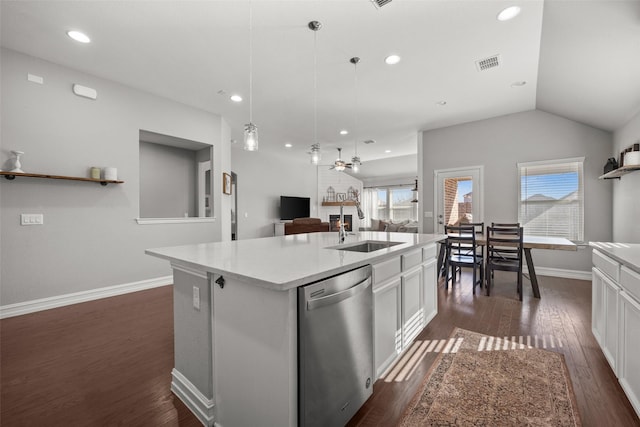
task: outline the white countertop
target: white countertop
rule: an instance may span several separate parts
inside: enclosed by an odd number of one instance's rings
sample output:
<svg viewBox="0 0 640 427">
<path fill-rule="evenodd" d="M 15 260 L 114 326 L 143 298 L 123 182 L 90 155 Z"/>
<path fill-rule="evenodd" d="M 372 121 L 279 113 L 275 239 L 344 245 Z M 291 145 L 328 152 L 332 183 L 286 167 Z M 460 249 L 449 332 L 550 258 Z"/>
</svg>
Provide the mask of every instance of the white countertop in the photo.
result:
<svg viewBox="0 0 640 427">
<path fill-rule="evenodd" d="M 602 242 L 589 242 L 590 246 L 597 249 L 631 269 L 639 273 L 640 273 L 640 244 L 634 243 L 624 243 Z"/>
<path fill-rule="evenodd" d="M 216 242 L 152 249 L 145 250 L 146 254 L 169 260 L 172 264 L 179 265 L 205 272 L 221 274 L 275 290 L 286 290 L 368 264 L 375 263 L 395 255 L 399 255 L 415 248 L 426 246 L 445 238 L 447 236 L 436 234 L 369 232 L 350 233 L 341 246 L 347 246 L 362 241 L 368 240 L 402 242 L 398 245 L 368 253 L 331 249 L 339 245 L 337 232 L 301 234 L 226 242 Z"/>
</svg>

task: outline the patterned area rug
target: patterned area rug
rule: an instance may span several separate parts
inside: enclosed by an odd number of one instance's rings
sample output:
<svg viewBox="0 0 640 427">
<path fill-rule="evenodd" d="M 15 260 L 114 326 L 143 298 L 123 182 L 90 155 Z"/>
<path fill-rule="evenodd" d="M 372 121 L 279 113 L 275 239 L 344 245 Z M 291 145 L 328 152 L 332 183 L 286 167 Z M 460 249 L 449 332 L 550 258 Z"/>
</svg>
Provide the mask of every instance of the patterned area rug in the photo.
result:
<svg viewBox="0 0 640 427">
<path fill-rule="evenodd" d="M 449 353 L 441 353 L 430 370 L 420 391 L 409 405 L 399 425 L 404 427 L 423 426 L 581 426 L 580 419 L 569 375 L 562 354 L 503 341 L 499 346 L 493 346 L 494 338 L 462 329 L 456 328 L 452 336 L 455 341 Z"/>
</svg>

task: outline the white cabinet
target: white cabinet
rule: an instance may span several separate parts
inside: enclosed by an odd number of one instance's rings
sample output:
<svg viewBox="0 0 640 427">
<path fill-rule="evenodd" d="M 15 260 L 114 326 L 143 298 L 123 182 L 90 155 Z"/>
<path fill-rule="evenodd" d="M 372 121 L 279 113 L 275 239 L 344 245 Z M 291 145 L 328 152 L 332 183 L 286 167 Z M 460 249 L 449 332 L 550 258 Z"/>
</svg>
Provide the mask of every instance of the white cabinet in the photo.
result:
<svg viewBox="0 0 640 427">
<path fill-rule="evenodd" d="M 619 325 L 618 319 L 619 313 L 619 301 L 620 287 L 606 277 L 603 278 L 604 302 L 604 336 L 601 345 L 603 352 L 614 372 L 617 374 L 618 366 L 618 357 Z"/>
<path fill-rule="evenodd" d="M 402 284 L 402 340 L 403 348 L 408 347 L 424 326 L 423 294 L 422 268 L 419 266 L 408 272 L 403 274 L 401 282 Z"/>
<path fill-rule="evenodd" d="M 601 347 L 603 346 L 604 328 L 604 275 L 597 268 L 593 267 L 592 270 L 592 332 L 598 343 Z"/>
<path fill-rule="evenodd" d="M 437 313 L 437 286 L 435 248 L 434 244 L 373 265 L 374 321 L 374 338 L 376 377 L 380 377 L 387 368 L 394 363 L 403 351 L 408 347 L 427 324 Z"/>
<path fill-rule="evenodd" d="M 376 379 L 380 376 L 395 359 L 402 349 L 401 299 L 401 279 L 397 278 L 388 282 L 383 286 L 379 287 L 373 291 L 374 297 L 374 347 L 375 351 L 374 356 L 374 361 L 376 369 Z"/>
<path fill-rule="evenodd" d="M 640 341 L 637 334 L 640 329 L 640 274 L 620 264 L 615 260 L 594 249 L 593 253 L 592 304 L 592 331 L 612 369 L 636 412 L 640 415 L 640 347 Z"/>
<path fill-rule="evenodd" d="M 640 304 L 624 291 L 620 293 L 620 364 L 618 372 L 619 381 L 629 400 L 635 409 L 636 413 L 640 414 L 640 357 L 640 341 L 638 338 L 638 331 L 640 331 Z"/>
</svg>

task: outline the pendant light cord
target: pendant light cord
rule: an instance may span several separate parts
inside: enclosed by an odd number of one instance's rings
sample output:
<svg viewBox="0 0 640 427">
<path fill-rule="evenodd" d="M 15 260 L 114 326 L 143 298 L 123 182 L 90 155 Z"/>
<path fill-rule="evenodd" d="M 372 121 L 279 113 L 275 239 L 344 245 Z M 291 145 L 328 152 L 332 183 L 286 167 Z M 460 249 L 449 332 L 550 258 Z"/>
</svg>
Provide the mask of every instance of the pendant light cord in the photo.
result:
<svg viewBox="0 0 640 427">
<path fill-rule="evenodd" d="M 318 145 L 317 134 L 317 31 L 314 31 L 314 144 Z"/>
<path fill-rule="evenodd" d="M 355 153 L 355 157 L 359 156 L 358 155 L 357 151 L 358 129 L 358 106 L 359 108 L 358 101 L 358 88 L 357 67 L 358 61 L 354 61 L 354 97 L 355 101 L 354 120 L 354 131 Z"/>
<path fill-rule="evenodd" d="M 252 62 L 253 64 L 252 57 L 252 13 L 251 0 L 249 0 L 249 96 L 250 118 L 249 122 L 253 124 L 252 117 L 252 108 L 253 100 L 252 91 L 253 85 L 252 80 Z"/>
</svg>

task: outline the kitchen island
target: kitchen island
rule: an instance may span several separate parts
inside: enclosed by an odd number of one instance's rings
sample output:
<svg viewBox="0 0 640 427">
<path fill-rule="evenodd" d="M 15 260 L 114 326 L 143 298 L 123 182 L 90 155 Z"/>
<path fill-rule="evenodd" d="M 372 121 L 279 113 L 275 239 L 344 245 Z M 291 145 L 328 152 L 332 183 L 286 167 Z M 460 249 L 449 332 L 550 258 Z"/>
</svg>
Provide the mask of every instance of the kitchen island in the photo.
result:
<svg viewBox="0 0 640 427">
<path fill-rule="evenodd" d="M 204 424 L 224 427 L 242 425 L 294 426 L 298 424 L 298 361 L 297 288 L 321 280 L 367 265 L 372 265 L 375 375 L 379 376 L 400 354 L 437 312 L 436 263 L 436 242 L 443 239 L 444 235 L 374 232 L 349 234 L 343 243 L 338 242 L 338 233 L 316 233 L 150 249 L 145 253 L 170 261 L 174 277 L 174 330 L 175 364 L 172 374 L 172 390 Z M 344 250 L 365 241 L 390 242 L 395 244 L 370 252 Z"/>
</svg>

